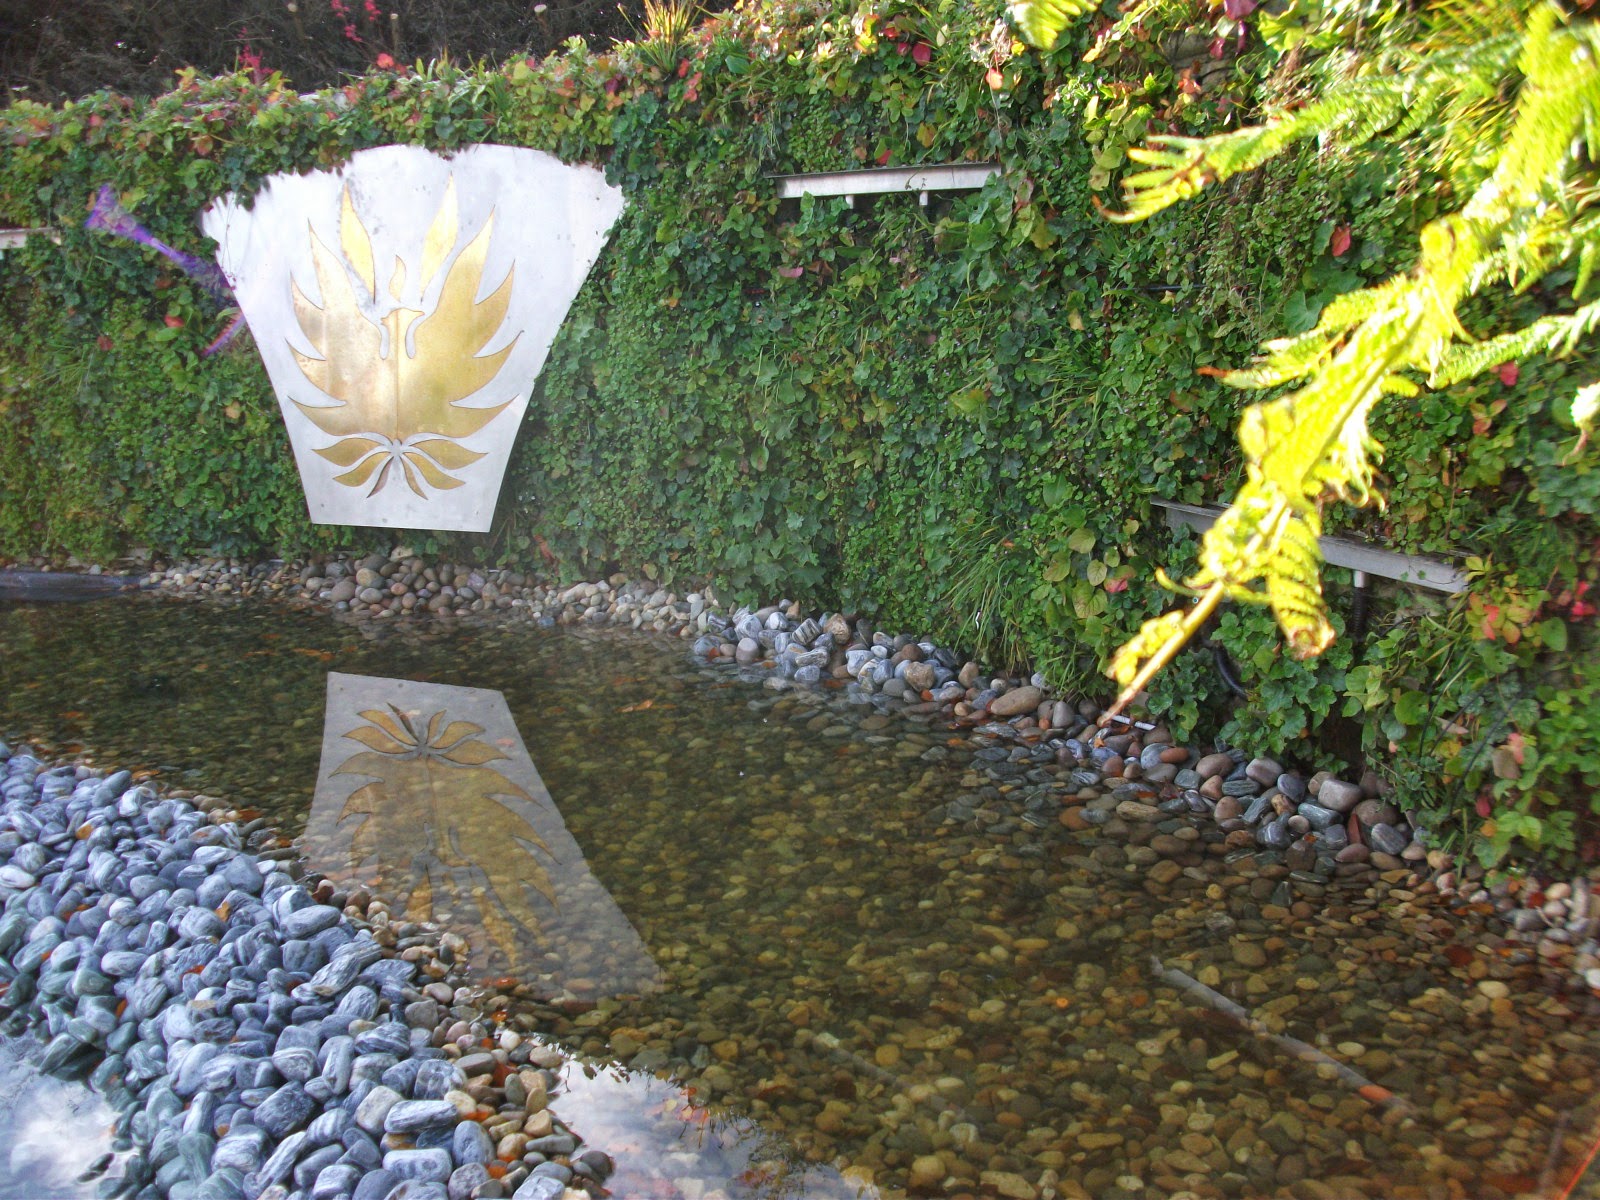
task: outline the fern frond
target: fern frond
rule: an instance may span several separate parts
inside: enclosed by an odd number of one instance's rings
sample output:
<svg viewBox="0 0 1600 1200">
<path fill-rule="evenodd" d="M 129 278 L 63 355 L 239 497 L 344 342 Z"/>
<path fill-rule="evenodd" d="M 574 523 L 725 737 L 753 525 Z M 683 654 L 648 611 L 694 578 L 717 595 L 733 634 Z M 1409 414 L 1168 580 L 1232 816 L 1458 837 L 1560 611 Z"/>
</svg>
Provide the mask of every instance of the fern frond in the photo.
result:
<svg viewBox="0 0 1600 1200">
<path fill-rule="evenodd" d="M 1010 6 L 1010 12 L 1025 42 L 1045 50 L 1054 49 L 1060 36 L 1074 21 L 1096 10 L 1100 6 L 1093 0 L 1020 0 Z"/>
<path fill-rule="evenodd" d="M 1522 39 L 1514 32 L 1502 32 L 1475 45 L 1457 50 L 1414 57 L 1406 71 L 1363 76 L 1332 86 L 1321 99 L 1265 125 L 1248 127 L 1205 138 L 1153 137 L 1145 147 L 1129 149 L 1129 158 L 1155 168 L 1124 178 L 1126 210 L 1112 218 L 1129 222 L 1144 219 L 1198 193 L 1204 186 L 1256 168 L 1300 140 L 1335 136 L 1346 145 L 1362 145 L 1400 122 L 1408 133 L 1421 128 L 1436 116 L 1447 101 L 1470 95 L 1490 95 L 1516 61 Z"/>
<path fill-rule="evenodd" d="M 1573 296 L 1580 299 L 1586 292 L 1597 267 L 1600 267 L 1600 236 L 1583 239 L 1577 247 L 1577 273 L 1573 288 Z"/>
<path fill-rule="evenodd" d="M 1581 339 L 1600 327 L 1600 300 L 1581 307 L 1573 313 L 1541 318 L 1520 329 L 1473 344 L 1451 346 L 1428 381 L 1433 388 L 1449 386 L 1510 361 L 1538 354 L 1562 356 L 1572 353 Z"/>
<path fill-rule="evenodd" d="M 1422 51 L 1415 70 L 1396 78 L 1364 78 L 1328 90 L 1323 100 L 1272 124 L 1204 139 L 1159 138 L 1132 157 L 1153 168 L 1128 178 L 1130 220 L 1147 216 L 1217 180 L 1258 164 L 1293 140 L 1315 134 L 1360 138 L 1391 129 L 1412 132 L 1442 116 L 1447 122 L 1520 74 L 1513 115 L 1482 123 L 1496 138 L 1471 150 L 1493 168 L 1478 177 L 1463 207 L 1424 226 L 1413 271 L 1340 297 L 1325 306 L 1315 330 L 1267 344 L 1261 361 L 1223 378 L 1235 386 L 1260 388 L 1299 383 L 1295 391 L 1246 410 L 1237 434 L 1245 458 L 1246 482 L 1202 540 L 1198 571 L 1184 583 L 1202 594 L 1200 605 L 1152 620 L 1112 660 L 1123 693 L 1107 717 L 1119 710 L 1197 629 L 1196 614 L 1227 597 L 1270 606 L 1296 655 L 1319 654 L 1334 637 L 1320 591 L 1321 506 L 1333 496 L 1357 505 L 1377 503 L 1372 464 L 1381 452 L 1366 427 L 1371 406 L 1385 395 L 1415 395 L 1414 372 L 1445 384 L 1525 353 L 1568 351 L 1600 325 L 1600 301 L 1473 346 L 1456 313 L 1462 299 L 1495 282 L 1528 287 L 1560 264 L 1576 259 L 1581 284 L 1600 266 L 1600 215 L 1593 214 L 1592 163 L 1600 159 L 1600 29 L 1591 21 L 1569 21 L 1553 2 L 1533 10 L 1522 30 L 1502 31 L 1450 54 Z M 1582 447 L 1600 413 L 1600 383 L 1581 389 L 1571 405 Z M 1443 147 L 1471 145 L 1460 131 L 1448 131 Z M 1400 106 L 1414 100 L 1424 116 Z"/>
<path fill-rule="evenodd" d="M 1294 657 L 1304 659 L 1321 654 L 1334 640 L 1335 635 L 1322 594 L 1321 577 L 1322 558 L 1318 541 L 1321 531 L 1320 514 L 1314 512 L 1291 521 L 1280 539 L 1266 573 L 1266 596 L 1275 617 L 1288 642 Z"/>
<path fill-rule="evenodd" d="M 1325 305 L 1315 328 L 1299 336 L 1270 341 L 1264 345 L 1265 356 L 1250 367 L 1227 373 L 1222 379 L 1227 385 L 1250 389 L 1266 389 L 1294 382 L 1319 370 L 1335 355 L 1351 331 L 1394 306 L 1396 293 L 1404 286 L 1404 280 L 1390 280 L 1373 287 L 1360 289 L 1338 296 Z"/>
</svg>

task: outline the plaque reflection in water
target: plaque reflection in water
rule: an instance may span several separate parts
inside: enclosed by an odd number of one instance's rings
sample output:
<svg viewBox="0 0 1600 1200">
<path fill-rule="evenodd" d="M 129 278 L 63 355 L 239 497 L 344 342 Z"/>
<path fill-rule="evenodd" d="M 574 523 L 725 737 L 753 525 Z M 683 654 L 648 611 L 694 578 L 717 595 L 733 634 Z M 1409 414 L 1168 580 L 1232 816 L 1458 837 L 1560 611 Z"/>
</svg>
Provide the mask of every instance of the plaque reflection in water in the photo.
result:
<svg viewBox="0 0 1600 1200">
<path fill-rule="evenodd" d="M 472 948 L 472 966 L 486 973 L 511 973 L 546 998 L 586 998 L 651 991 L 659 985 L 659 970 L 631 924 L 590 870 L 533 765 L 501 693 L 493 690 L 333 673 L 329 674 L 321 762 L 305 839 L 310 864 L 340 884 L 365 886 L 400 919 L 434 922 L 465 935 Z"/>
</svg>

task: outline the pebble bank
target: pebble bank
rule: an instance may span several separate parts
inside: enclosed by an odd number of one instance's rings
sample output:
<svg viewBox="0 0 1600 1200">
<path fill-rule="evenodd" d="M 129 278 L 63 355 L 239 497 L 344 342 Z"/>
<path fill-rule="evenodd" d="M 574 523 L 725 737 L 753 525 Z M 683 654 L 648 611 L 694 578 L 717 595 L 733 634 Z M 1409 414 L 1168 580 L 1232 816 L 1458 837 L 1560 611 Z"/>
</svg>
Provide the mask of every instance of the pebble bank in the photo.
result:
<svg viewBox="0 0 1600 1200">
<path fill-rule="evenodd" d="M 0 744 L 0 1007 L 6 1032 L 37 1031 L 48 1040 L 41 1066 L 47 1071 L 84 1074 L 119 1114 L 120 1158 L 100 1194 L 183 1200 L 461 1200 L 513 1196 L 520 1200 L 578 1200 L 600 1186 L 613 1167 L 605 1153 L 588 1149 L 547 1107 L 563 1054 L 509 1030 L 484 1048 L 472 990 L 452 984 L 457 948 L 415 927 L 392 932 L 370 896 L 336 894 L 325 882 L 308 889 L 285 863 L 248 849 L 257 830 L 223 808 L 135 786 L 129 773 L 49 765 Z"/>
</svg>

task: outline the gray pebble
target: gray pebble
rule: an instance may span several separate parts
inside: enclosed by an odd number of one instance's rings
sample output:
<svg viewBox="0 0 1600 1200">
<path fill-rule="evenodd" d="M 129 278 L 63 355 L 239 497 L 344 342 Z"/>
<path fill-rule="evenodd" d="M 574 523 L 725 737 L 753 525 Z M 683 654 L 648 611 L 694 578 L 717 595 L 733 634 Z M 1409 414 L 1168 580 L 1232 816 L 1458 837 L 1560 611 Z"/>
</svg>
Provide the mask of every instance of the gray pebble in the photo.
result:
<svg viewBox="0 0 1600 1200">
<path fill-rule="evenodd" d="M 283 1137 L 304 1125 L 313 1110 L 313 1104 L 302 1084 L 291 1082 L 283 1085 L 274 1092 L 255 1109 L 254 1118 L 257 1124 L 275 1137 Z"/>
<path fill-rule="evenodd" d="M 458 1120 L 459 1115 L 453 1103 L 447 1100 L 420 1100 L 416 1101 L 400 1101 L 392 1105 L 385 1116 L 384 1127 L 385 1132 L 397 1134 L 413 1134 L 425 1129 L 450 1125 Z"/>
<path fill-rule="evenodd" d="M 442 1183 L 447 1180 L 453 1168 L 449 1153 L 442 1149 L 391 1150 L 384 1156 L 383 1167 L 398 1179 Z"/>
<path fill-rule="evenodd" d="M 512 1200 L 560 1200 L 565 1190 L 564 1182 L 545 1176 L 531 1175 L 513 1194 Z"/>
</svg>

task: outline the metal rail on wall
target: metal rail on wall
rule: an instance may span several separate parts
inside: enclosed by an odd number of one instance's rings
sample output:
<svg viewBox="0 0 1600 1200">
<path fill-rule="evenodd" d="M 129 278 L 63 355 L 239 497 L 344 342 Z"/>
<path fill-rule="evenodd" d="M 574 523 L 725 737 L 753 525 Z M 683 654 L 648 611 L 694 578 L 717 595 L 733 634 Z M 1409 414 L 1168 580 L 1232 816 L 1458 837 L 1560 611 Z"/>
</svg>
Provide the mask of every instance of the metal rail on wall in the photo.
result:
<svg viewBox="0 0 1600 1200">
<path fill-rule="evenodd" d="M 1450 563 L 1439 559 L 1384 550 L 1348 539 L 1325 536 L 1319 538 L 1319 547 L 1326 563 L 1351 569 L 1354 594 L 1349 633 L 1356 647 L 1364 645 L 1370 610 L 1372 577 L 1391 579 L 1402 584 L 1450 594 L 1462 593 L 1468 584 L 1464 573 Z M 1156 500 L 1152 502 L 1164 512 L 1167 526 L 1174 530 L 1187 527 L 1203 534 L 1224 510 L 1217 506 L 1196 506 L 1168 500 Z M 1243 698 L 1249 694 L 1237 668 L 1221 644 L 1208 639 L 1219 673 L 1231 691 Z"/>
<path fill-rule="evenodd" d="M 1354 573 L 1354 587 L 1365 589 L 1373 576 L 1390 579 L 1412 586 L 1453 594 L 1466 590 L 1467 578 L 1458 568 L 1443 560 L 1382 550 L 1353 540 L 1324 536 L 1318 542 L 1326 563 L 1351 569 Z M 1185 526 L 1203 533 L 1224 510 L 1215 506 L 1198 506 L 1156 499 L 1153 504 L 1164 510 L 1167 526 L 1175 530 Z"/>
<path fill-rule="evenodd" d="M 1002 171 L 998 163 L 951 163 L 888 168 L 877 168 L 771 176 L 777 181 L 779 199 L 797 199 L 804 195 L 843 196 L 848 207 L 854 208 L 856 197 L 861 195 L 917 193 L 920 206 L 927 207 L 930 191 L 977 190 Z"/>
<path fill-rule="evenodd" d="M 0 228 L 0 254 L 9 249 L 15 249 L 23 247 L 30 236 L 43 237 L 59 245 L 61 240 L 59 232 L 53 228 L 38 227 L 34 228 Z"/>
</svg>

